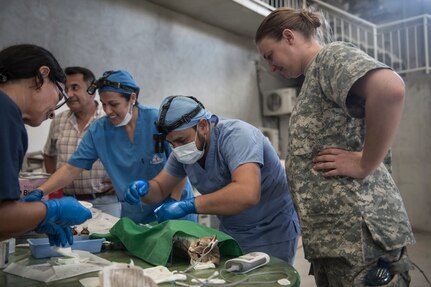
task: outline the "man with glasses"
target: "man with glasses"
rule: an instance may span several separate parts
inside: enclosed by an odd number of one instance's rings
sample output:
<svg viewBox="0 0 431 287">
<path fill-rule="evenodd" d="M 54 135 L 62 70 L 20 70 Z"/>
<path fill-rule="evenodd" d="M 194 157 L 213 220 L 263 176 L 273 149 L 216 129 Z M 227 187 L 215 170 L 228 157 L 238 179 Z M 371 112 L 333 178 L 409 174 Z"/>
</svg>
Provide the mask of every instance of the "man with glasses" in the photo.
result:
<svg viewBox="0 0 431 287">
<path fill-rule="evenodd" d="M 68 97 L 67 105 L 70 109 L 60 113 L 52 120 L 48 137 L 43 150 L 44 163 L 46 171 L 52 174 L 60 167 L 67 162 L 77 148 L 82 138 L 85 134 L 92 123 L 96 120 L 105 115 L 101 106 L 95 99 L 95 95 L 87 92 L 88 87 L 95 81 L 95 76 L 89 69 L 82 67 L 68 67 L 65 69 L 66 79 L 66 89 L 67 95 L 62 91 L 63 97 L 62 105 Z M 96 209 L 120 218 L 121 207 L 111 183 L 101 162 L 97 160 L 90 170 L 83 170 L 75 180 L 70 184 L 64 187 L 63 191 L 64 195 L 73 196 L 79 200 L 91 202 Z M 62 90 L 60 85 L 59 89 Z"/>
<path fill-rule="evenodd" d="M 65 76 L 57 61 L 50 52 L 38 46 L 27 44 L 11 46 L 0 51 L 0 159 L 0 241 L 23 234 L 31 230 L 47 234 L 51 245 L 64 245 L 73 243 L 73 239 L 70 225 L 79 225 L 91 217 L 91 212 L 80 204 L 76 199 L 70 197 L 34 202 L 20 202 L 19 172 L 28 146 L 28 139 L 25 124 L 35 127 L 40 125 L 45 120 L 54 116 L 54 110 L 67 100 L 67 96 L 63 91 L 62 85 L 66 80 Z"/>
</svg>

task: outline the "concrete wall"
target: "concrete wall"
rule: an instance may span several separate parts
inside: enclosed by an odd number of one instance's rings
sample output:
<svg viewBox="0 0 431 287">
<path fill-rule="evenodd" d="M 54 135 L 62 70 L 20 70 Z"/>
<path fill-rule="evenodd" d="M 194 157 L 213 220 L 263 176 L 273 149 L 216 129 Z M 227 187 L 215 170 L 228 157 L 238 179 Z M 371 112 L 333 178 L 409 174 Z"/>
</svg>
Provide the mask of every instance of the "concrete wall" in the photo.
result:
<svg viewBox="0 0 431 287">
<path fill-rule="evenodd" d="M 254 62 L 258 56 L 252 39 L 241 37 L 158 6 L 150 2 L 137 0 L 114 1 L 110 0 L 16 0 L 12 1 L 0 0 L 2 5 L 0 12 L 0 48 L 18 43 L 34 43 L 49 49 L 57 58 L 62 66 L 81 65 L 92 69 L 98 77 L 106 70 L 119 69 L 128 69 L 142 89 L 138 100 L 142 103 L 158 107 L 164 97 L 174 94 L 193 95 L 202 101 L 206 107 L 214 113 L 228 117 L 240 118 L 257 126 L 261 126 L 261 120 Z M 29 151 L 41 150 L 49 129 L 49 123 L 45 122 L 40 128 L 28 128 L 30 142 Z"/>
<path fill-rule="evenodd" d="M 406 85 L 406 92 L 405 107 L 402 121 L 397 135 L 393 145 L 393 150 L 394 176 L 402 195 L 410 218 L 415 230 L 431 231 L 431 132 L 430 124 L 431 122 L 431 76 L 424 73 L 411 73 L 404 78 Z"/>
</svg>

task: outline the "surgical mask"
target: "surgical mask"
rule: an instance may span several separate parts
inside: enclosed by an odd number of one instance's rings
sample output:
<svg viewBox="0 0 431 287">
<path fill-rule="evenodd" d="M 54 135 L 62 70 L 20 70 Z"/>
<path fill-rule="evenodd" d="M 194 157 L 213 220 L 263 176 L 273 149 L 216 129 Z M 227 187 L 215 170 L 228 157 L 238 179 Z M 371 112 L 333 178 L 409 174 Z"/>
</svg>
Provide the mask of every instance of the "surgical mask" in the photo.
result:
<svg viewBox="0 0 431 287">
<path fill-rule="evenodd" d="M 115 127 L 119 127 L 124 126 L 128 124 L 132 118 L 133 107 L 134 103 L 130 105 L 129 104 L 129 109 L 125 116 L 121 122 L 119 124 L 115 125 Z"/>
<path fill-rule="evenodd" d="M 204 145 L 202 150 L 199 150 L 196 145 L 197 129 L 196 131 L 195 139 L 194 141 L 189 143 L 182 146 L 179 146 L 173 149 L 173 152 L 176 158 L 180 163 L 187 164 L 192 164 L 196 163 L 199 159 L 201 159 L 204 153 L 205 149 L 205 142 L 204 140 Z"/>
</svg>

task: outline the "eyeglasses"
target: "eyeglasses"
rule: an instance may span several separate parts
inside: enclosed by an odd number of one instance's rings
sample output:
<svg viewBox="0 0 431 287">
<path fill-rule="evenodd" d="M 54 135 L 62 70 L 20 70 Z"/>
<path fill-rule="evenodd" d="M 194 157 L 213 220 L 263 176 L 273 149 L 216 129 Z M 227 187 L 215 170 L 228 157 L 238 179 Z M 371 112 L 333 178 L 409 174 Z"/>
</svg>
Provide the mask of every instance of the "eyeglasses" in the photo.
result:
<svg viewBox="0 0 431 287">
<path fill-rule="evenodd" d="M 68 95 L 66 94 L 64 90 L 56 80 L 55 83 L 59 91 L 59 101 L 55 108 L 55 110 L 56 110 L 63 106 L 69 99 Z"/>
</svg>

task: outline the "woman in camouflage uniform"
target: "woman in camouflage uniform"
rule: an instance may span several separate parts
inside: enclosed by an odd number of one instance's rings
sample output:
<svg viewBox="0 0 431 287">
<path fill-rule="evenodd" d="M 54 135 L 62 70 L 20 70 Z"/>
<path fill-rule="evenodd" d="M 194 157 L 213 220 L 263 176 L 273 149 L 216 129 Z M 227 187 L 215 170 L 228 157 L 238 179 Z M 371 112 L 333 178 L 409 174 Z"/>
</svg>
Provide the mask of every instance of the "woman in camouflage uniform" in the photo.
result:
<svg viewBox="0 0 431 287">
<path fill-rule="evenodd" d="M 298 10 L 281 8 L 274 11 L 264 19 L 257 31 L 255 39 L 259 52 L 267 61 L 272 72 L 278 72 L 286 78 L 295 78 L 304 74 L 305 79 L 289 124 L 288 156 L 285 164 L 293 196 L 301 221 L 305 256 L 311 263 L 317 286 L 365 286 L 365 274 L 375 266 L 380 257 L 391 261 L 392 280 L 387 286 L 408 286 L 410 279 L 408 274 L 409 264 L 405 246 L 415 242 L 399 190 L 396 186 L 388 168 L 390 161 L 390 147 L 400 121 L 404 103 L 404 84 L 401 78 L 387 66 L 377 61 L 351 44 L 335 42 L 322 46 L 318 40 L 319 28 L 325 22 L 320 15 L 305 9 Z"/>
</svg>

